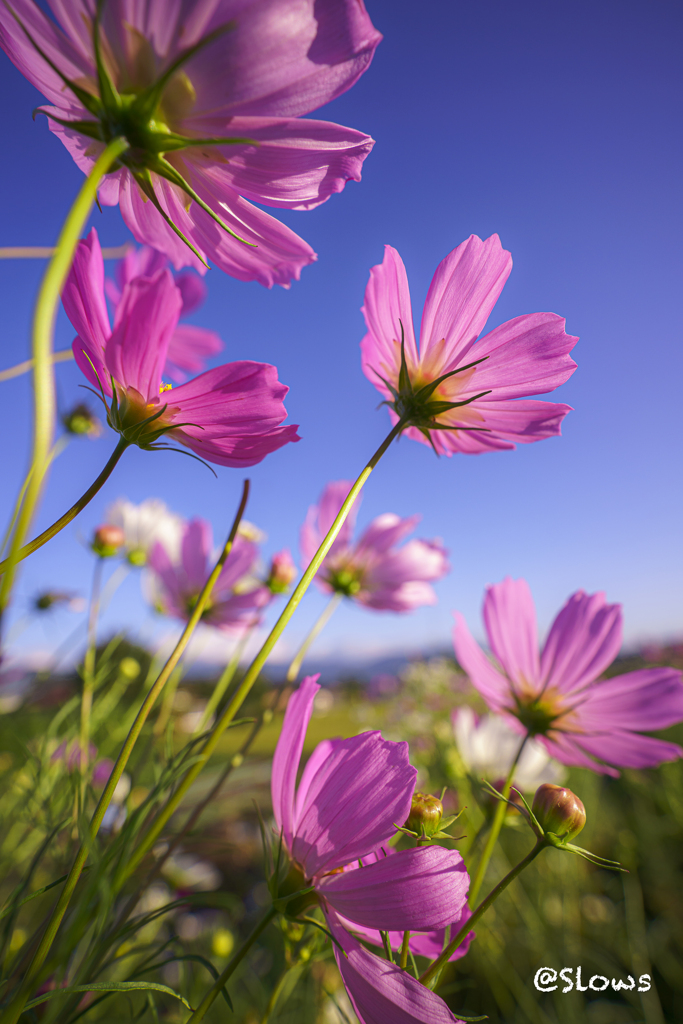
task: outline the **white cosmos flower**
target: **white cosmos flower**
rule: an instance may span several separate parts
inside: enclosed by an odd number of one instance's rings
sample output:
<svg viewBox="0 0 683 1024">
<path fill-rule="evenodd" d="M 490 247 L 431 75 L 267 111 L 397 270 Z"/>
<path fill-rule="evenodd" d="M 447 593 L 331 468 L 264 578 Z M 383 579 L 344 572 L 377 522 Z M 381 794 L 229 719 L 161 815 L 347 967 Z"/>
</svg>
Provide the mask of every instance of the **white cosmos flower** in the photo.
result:
<svg viewBox="0 0 683 1024">
<path fill-rule="evenodd" d="M 456 743 L 462 760 L 470 772 L 492 781 L 506 778 L 522 738 L 503 718 L 491 713 L 478 718 L 470 707 L 462 706 L 453 713 L 453 725 Z M 560 764 L 550 757 L 538 741 L 530 738 L 526 743 L 514 776 L 513 785 L 525 792 L 535 791 L 542 783 L 560 783 L 567 774 Z"/>
<path fill-rule="evenodd" d="M 182 517 L 170 511 L 162 500 L 155 498 L 150 498 L 137 505 L 123 498 L 113 503 L 107 510 L 106 523 L 118 526 L 123 530 L 125 541 L 122 552 L 130 563 L 137 566 L 145 566 L 150 549 L 158 541 L 162 543 L 173 559 L 179 557 L 183 525 Z"/>
</svg>

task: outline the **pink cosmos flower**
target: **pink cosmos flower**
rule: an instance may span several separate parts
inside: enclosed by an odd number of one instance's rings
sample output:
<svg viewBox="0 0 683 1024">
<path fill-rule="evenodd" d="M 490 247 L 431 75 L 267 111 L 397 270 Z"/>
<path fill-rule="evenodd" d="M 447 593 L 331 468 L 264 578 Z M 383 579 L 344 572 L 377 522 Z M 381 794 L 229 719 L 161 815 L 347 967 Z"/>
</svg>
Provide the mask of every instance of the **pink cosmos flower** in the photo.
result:
<svg viewBox="0 0 683 1024">
<path fill-rule="evenodd" d="M 296 779 L 307 728 L 318 689 L 315 677 L 307 677 L 290 699 L 273 760 L 271 791 L 275 819 L 301 885 L 312 885 L 325 913 L 339 915 L 352 927 L 400 931 L 426 931 L 442 928 L 461 916 L 470 882 L 459 853 L 436 846 L 415 847 L 388 857 L 368 857 L 382 847 L 408 817 L 417 771 L 409 764 L 407 744 L 385 741 L 378 732 L 369 732 L 348 739 L 326 740 L 318 745 L 307 762 L 297 790 Z"/>
<path fill-rule="evenodd" d="M 532 596 L 525 580 L 508 579 L 487 589 L 483 612 L 489 643 L 497 664 L 492 664 L 471 636 L 462 616 L 457 612 L 454 639 L 456 657 L 493 711 L 506 715 L 519 732 L 537 736 L 551 756 L 568 765 L 580 765 L 616 777 L 619 773 L 609 765 L 634 768 L 651 767 L 683 756 L 683 749 L 675 744 L 640 734 L 645 730 L 660 730 L 683 720 L 683 683 L 680 671 L 669 668 L 642 669 L 600 681 L 599 677 L 617 656 L 622 642 L 622 618 L 620 605 L 608 605 L 602 593 L 587 595 L 582 590 L 572 595 L 556 617 L 539 657 L 536 618 Z"/>
<path fill-rule="evenodd" d="M 381 36 L 372 25 L 361 0 L 188 0 L 107 1 L 96 18 L 94 0 L 51 0 L 52 20 L 31 0 L 9 0 L 0 6 L 0 44 L 16 66 L 49 100 L 48 123 L 86 174 L 106 144 L 120 134 L 131 144 L 99 190 L 100 203 L 120 206 L 123 218 L 137 240 L 166 253 L 177 269 L 186 264 L 201 269 L 207 257 L 237 279 L 288 286 L 315 257 L 313 249 L 288 228 L 252 203 L 287 209 L 313 209 L 360 175 L 361 166 L 374 141 L 356 130 L 302 117 L 349 89 L 369 65 Z"/>
<path fill-rule="evenodd" d="M 125 439 L 146 449 L 164 447 L 154 443 L 165 434 L 212 463 L 236 467 L 251 466 L 285 444 L 299 439 L 294 425 L 280 426 L 286 414 L 282 401 L 288 389 L 278 381 L 276 367 L 251 361 L 237 361 L 208 371 L 175 389 L 162 383 L 162 373 L 184 300 L 168 268 L 159 270 L 152 276 L 134 277 L 124 285 L 112 329 L 107 312 L 104 289 L 104 268 L 97 232 L 93 229 L 87 239 L 80 242 L 62 296 L 65 310 L 78 335 L 72 346 L 76 362 L 90 382 L 112 400 L 108 410 L 108 421 Z"/>
<path fill-rule="evenodd" d="M 438 265 L 423 310 L 419 350 L 415 336 L 406 270 L 397 251 L 386 245 L 383 264 L 372 267 L 362 310 L 369 330 L 361 344 L 363 372 L 382 394 L 390 408 L 392 422 L 405 421 L 407 436 L 432 446 L 437 454 L 476 453 L 514 448 L 516 443 L 529 443 L 560 433 L 560 425 L 570 406 L 522 398 L 551 391 L 567 380 L 577 366 L 568 354 L 578 339 L 564 333 L 565 320 L 552 313 L 525 314 L 501 325 L 477 341 L 511 271 L 512 261 L 496 234 L 484 241 L 473 234 Z"/>
<path fill-rule="evenodd" d="M 157 541 L 149 555 L 147 568 L 151 571 L 148 578 L 149 594 L 152 602 L 160 613 L 187 621 L 214 566 L 212 529 L 208 521 L 196 518 L 185 524 L 181 544 L 180 557 L 176 560 L 161 542 Z M 252 571 L 258 557 L 258 550 L 255 544 L 238 534 L 202 616 L 202 622 L 215 627 L 226 633 L 239 633 L 259 619 L 260 613 L 271 600 L 272 594 L 266 586 L 253 585 Z"/>
<path fill-rule="evenodd" d="M 396 546 L 416 528 L 420 515 L 402 519 L 395 514 L 387 513 L 375 518 L 356 543 L 352 543 L 353 529 L 359 501 L 357 500 L 316 576 L 316 584 L 326 593 L 339 593 L 375 610 L 407 612 L 424 605 L 433 605 L 438 601 L 429 581 L 441 579 L 449 569 L 446 550 L 439 540 L 428 541 L 413 539 L 401 547 Z M 327 485 L 317 506 L 311 506 L 301 530 L 300 543 L 305 564 L 309 563 L 329 530 L 352 486 L 351 481 L 337 481 Z"/>
<path fill-rule="evenodd" d="M 215 332 L 194 325 L 179 323 L 170 339 L 163 374 L 175 383 L 184 383 L 188 378 L 188 374 L 197 374 L 204 370 L 208 359 L 224 349 L 223 342 Z M 116 266 L 114 280 L 107 278 L 104 285 L 106 295 L 116 310 L 126 284 L 138 277 L 152 277 L 159 271 L 167 268 L 169 261 L 165 255 L 147 246 L 137 249 L 132 247 Z M 206 284 L 194 272 L 186 270 L 174 276 L 174 281 L 180 292 L 182 300 L 181 317 L 189 315 L 204 302 L 207 292 Z"/>
</svg>

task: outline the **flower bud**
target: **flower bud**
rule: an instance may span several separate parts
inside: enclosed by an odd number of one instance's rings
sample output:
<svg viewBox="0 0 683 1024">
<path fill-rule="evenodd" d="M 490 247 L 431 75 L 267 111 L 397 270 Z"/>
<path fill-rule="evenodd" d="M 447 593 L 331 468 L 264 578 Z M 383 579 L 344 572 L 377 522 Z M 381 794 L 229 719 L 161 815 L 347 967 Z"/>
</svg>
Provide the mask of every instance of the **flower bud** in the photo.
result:
<svg viewBox="0 0 683 1024">
<path fill-rule="evenodd" d="M 570 789 L 553 784 L 547 783 L 541 785 L 536 791 L 532 806 L 532 811 L 544 831 L 568 839 L 577 835 L 583 828 L 586 822 L 586 812 L 582 802 Z"/>
<path fill-rule="evenodd" d="M 49 611 L 54 607 L 61 606 L 65 607 L 69 610 L 75 612 L 84 610 L 85 605 L 83 599 L 72 592 L 53 590 L 48 590 L 40 593 L 34 598 L 33 605 L 35 610 L 39 612 Z"/>
<path fill-rule="evenodd" d="M 268 576 L 266 582 L 267 586 L 273 594 L 283 593 L 287 592 L 296 575 L 297 571 L 289 550 L 286 549 L 273 555 Z"/>
<path fill-rule="evenodd" d="M 117 554 L 118 550 L 125 544 L 125 536 L 123 530 L 117 526 L 105 524 L 97 528 L 91 545 L 91 549 L 102 558 L 111 557 Z"/>
<path fill-rule="evenodd" d="M 102 426 L 100 421 L 94 414 L 87 405 L 83 403 L 79 403 L 63 415 L 62 422 L 68 434 L 79 436 L 87 436 L 93 438 L 98 437 L 102 432 Z"/>
<path fill-rule="evenodd" d="M 432 836 L 439 831 L 443 813 L 443 806 L 441 800 L 433 795 L 415 792 L 412 801 L 410 813 L 406 822 L 405 827 L 419 836 L 424 835 L 428 837 Z"/>
</svg>

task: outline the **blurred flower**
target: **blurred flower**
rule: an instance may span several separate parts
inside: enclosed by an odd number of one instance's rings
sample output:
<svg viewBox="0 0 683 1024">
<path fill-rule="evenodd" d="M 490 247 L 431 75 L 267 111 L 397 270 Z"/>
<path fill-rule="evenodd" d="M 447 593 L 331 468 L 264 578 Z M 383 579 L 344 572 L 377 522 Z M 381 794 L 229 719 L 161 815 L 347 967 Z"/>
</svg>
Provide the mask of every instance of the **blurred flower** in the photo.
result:
<svg viewBox="0 0 683 1024">
<path fill-rule="evenodd" d="M 95 530 L 91 544 L 91 549 L 101 558 L 108 558 L 118 554 L 125 542 L 123 530 L 118 526 L 107 524 L 103 524 Z"/>
<path fill-rule="evenodd" d="M 639 734 L 646 730 L 660 730 L 683 720 L 683 682 L 680 671 L 669 668 L 642 669 L 602 681 L 598 679 L 620 651 L 622 639 L 622 619 L 620 605 L 608 605 L 602 592 L 590 596 L 579 590 L 570 597 L 554 621 L 539 658 L 536 615 L 527 581 L 508 578 L 486 590 L 483 613 L 490 646 L 500 668 L 490 662 L 472 637 L 460 612 L 455 615 L 454 643 L 457 659 L 493 711 L 504 714 L 521 735 L 537 736 L 549 754 L 565 764 L 584 766 L 605 774 L 619 775 L 610 765 L 637 768 L 651 767 L 683 756 L 679 745 Z"/>
<path fill-rule="evenodd" d="M 184 522 L 182 517 L 170 511 L 162 500 L 150 497 L 137 505 L 122 497 L 108 507 L 105 515 L 108 523 L 121 529 L 124 537 L 122 553 L 132 565 L 141 566 L 146 565 L 151 547 L 159 540 L 174 560 L 178 557 Z"/>
<path fill-rule="evenodd" d="M 458 751 L 467 769 L 473 774 L 494 781 L 506 778 L 521 741 L 518 730 L 513 729 L 503 717 L 491 714 L 478 718 L 469 706 L 462 706 L 453 713 L 453 727 Z M 562 767 L 552 759 L 538 740 L 528 738 L 516 767 L 512 785 L 525 792 L 535 791 L 540 784 L 546 782 L 556 783 L 562 780 L 566 773 Z"/>
<path fill-rule="evenodd" d="M 318 587 L 328 593 L 339 593 L 373 609 L 407 613 L 420 606 L 436 604 L 437 598 L 429 582 L 443 577 L 448 570 L 447 553 L 439 540 L 428 541 L 413 539 L 400 548 L 396 546 L 414 530 L 421 517 L 417 515 L 403 519 L 389 512 L 375 518 L 356 543 L 351 542 L 358 502 L 356 502 L 316 576 Z M 318 504 L 309 508 L 300 536 L 302 556 L 306 566 L 310 562 L 337 515 L 352 486 L 350 481 L 337 481 L 327 485 Z"/>
<path fill-rule="evenodd" d="M 85 403 L 78 403 L 62 415 L 62 422 L 67 433 L 77 436 L 87 436 L 94 440 L 103 433 L 102 423 Z"/>
<path fill-rule="evenodd" d="M 158 540 L 150 551 L 148 561 L 149 574 L 147 580 L 150 599 L 160 613 L 186 621 L 190 616 L 215 562 L 212 556 L 213 542 L 211 526 L 206 520 L 194 519 L 184 525 L 179 556 L 175 556 Z M 213 590 L 202 616 L 202 622 L 229 633 L 239 632 L 259 618 L 260 611 L 270 602 L 272 596 L 268 588 L 262 585 L 246 590 L 239 588 L 245 576 L 251 578 L 253 566 L 258 557 L 258 547 L 238 534 Z"/>
<path fill-rule="evenodd" d="M 199 858 L 189 853 L 178 852 L 169 856 L 162 867 L 162 873 L 175 890 L 180 890 L 184 892 L 201 891 L 213 891 L 221 885 L 222 875 L 215 865 Z"/>
<path fill-rule="evenodd" d="M 196 326 L 179 323 L 170 337 L 163 374 L 175 383 L 184 383 L 188 378 L 188 374 L 198 374 L 205 370 L 207 360 L 223 350 L 224 344 L 215 332 Z M 137 277 L 153 277 L 157 272 L 168 268 L 169 262 L 166 255 L 148 246 L 137 249 L 132 247 L 117 264 L 115 271 L 115 282 L 107 278 L 104 283 L 105 294 L 116 309 L 126 285 Z M 194 272 L 187 270 L 174 276 L 174 281 L 181 294 L 182 304 L 179 317 L 187 316 L 201 305 L 206 298 L 207 286 Z"/>
<path fill-rule="evenodd" d="M 266 580 L 266 584 L 273 594 L 277 594 L 286 593 L 296 576 L 297 572 L 296 566 L 288 549 L 284 549 L 272 556 L 270 567 Z"/>
<path fill-rule="evenodd" d="M 459 853 L 432 845 L 404 850 L 390 857 L 365 858 L 389 840 L 410 810 L 417 771 L 409 764 L 407 744 L 383 740 L 379 732 L 369 732 L 348 739 L 326 740 L 316 746 L 296 787 L 297 772 L 316 693 L 320 688 L 313 677 L 307 677 L 289 700 L 273 761 L 271 791 L 274 817 L 292 861 L 297 888 L 312 884 L 326 914 L 334 912 L 354 926 L 395 931 L 423 931 L 445 926 L 458 917 L 466 903 L 469 880 Z"/>
<path fill-rule="evenodd" d="M 51 610 L 56 607 L 63 607 L 72 612 L 82 612 L 85 608 L 85 600 L 75 592 L 55 590 L 47 590 L 38 594 L 33 600 L 33 607 L 38 612 L 43 612 Z"/>
<path fill-rule="evenodd" d="M 201 270 L 207 256 L 236 279 L 287 286 L 316 255 L 302 239 L 251 202 L 289 209 L 311 209 L 343 189 L 347 180 L 359 180 L 361 165 L 374 143 L 367 135 L 334 124 L 301 117 L 349 89 L 366 69 L 381 37 L 372 26 L 361 0 L 218 0 L 214 3 L 171 5 L 165 0 L 131 4 L 118 0 L 96 5 L 79 0 L 53 5 L 51 19 L 31 0 L 0 4 L 0 44 L 18 69 L 55 105 L 44 108 L 49 126 L 87 174 L 107 142 L 122 134 L 131 144 L 99 188 L 99 201 L 106 205 L 120 205 L 122 216 L 136 239 L 168 254 L 175 266 L 192 265 Z"/>
<path fill-rule="evenodd" d="M 484 241 L 473 234 L 438 265 L 424 306 L 419 350 L 415 339 L 408 281 L 403 263 L 397 251 L 386 245 L 383 263 L 372 268 L 363 308 L 368 332 L 361 343 L 363 371 L 387 401 L 392 421 L 405 420 L 408 437 L 431 445 L 438 454 L 479 453 L 516 447 L 514 443 L 529 443 L 560 433 L 560 425 L 570 406 L 519 398 L 552 391 L 567 380 L 577 366 L 568 354 L 578 339 L 564 333 L 565 319 L 549 312 L 524 315 L 505 323 L 477 341 L 511 271 L 512 260 L 496 234 Z"/>
<path fill-rule="evenodd" d="M 211 462 L 236 467 L 255 465 L 269 453 L 298 438 L 295 425 L 280 426 L 286 414 L 282 401 L 288 389 L 278 381 L 276 367 L 250 361 L 233 362 L 210 370 L 174 389 L 161 381 L 171 337 L 175 331 L 182 306 L 182 295 L 168 269 L 159 270 L 151 277 L 136 277 L 125 284 L 112 331 L 104 297 L 104 266 L 97 233 L 93 228 L 87 239 L 79 242 L 62 297 L 65 311 L 79 334 L 73 343 L 74 359 L 91 384 L 112 400 L 106 411 L 109 424 L 128 442 L 149 450 L 169 445 L 155 445 L 165 434 Z"/>
</svg>

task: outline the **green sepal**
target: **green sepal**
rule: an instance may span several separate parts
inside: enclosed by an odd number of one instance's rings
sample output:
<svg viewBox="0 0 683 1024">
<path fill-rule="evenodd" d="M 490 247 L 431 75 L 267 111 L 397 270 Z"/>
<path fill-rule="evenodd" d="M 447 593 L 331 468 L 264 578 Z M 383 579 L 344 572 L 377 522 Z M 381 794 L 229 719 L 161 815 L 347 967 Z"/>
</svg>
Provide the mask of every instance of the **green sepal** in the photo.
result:
<svg viewBox="0 0 683 1024">
<path fill-rule="evenodd" d="M 248 242 L 231 229 L 219 215 L 208 206 L 176 169 L 161 156 L 158 161 L 159 165 L 155 170 L 173 184 L 177 185 L 192 199 L 221 227 L 229 234 L 237 240 L 250 247 L 256 248 L 258 244 Z"/>
<path fill-rule="evenodd" d="M 473 362 L 448 372 L 444 374 L 436 380 L 425 385 L 415 393 L 415 397 L 420 397 L 429 398 L 436 388 L 445 380 L 457 374 L 470 369 L 488 359 L 490 357 L 486 356 Z"/>
<path fill-rule="evenodd" d="M 121 97 L 102 59 L 100 43 L 100 21 L 105 0 L 97 0 L 93 24 L 92 41 L 97 74 L 100 100 L 107 112 L 113 113 L 121 108 Z"/>
<path fill-rule="evenodd" d="M 204 258 L 193 244 L 179 228 L 175 224 L 161 206 L 154 190 L 149 171 L 146 169 L 143 171 L 134 172 L 134 177 L 137 183 L 143 192 L 153 204 L 166 223 L 187 246 L 207 269 L 209 269 L 209 265 Z"/>
</svg>

